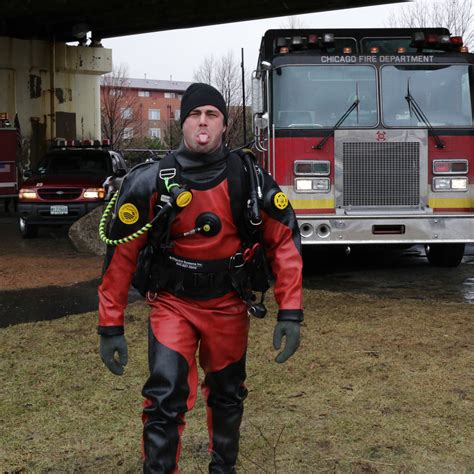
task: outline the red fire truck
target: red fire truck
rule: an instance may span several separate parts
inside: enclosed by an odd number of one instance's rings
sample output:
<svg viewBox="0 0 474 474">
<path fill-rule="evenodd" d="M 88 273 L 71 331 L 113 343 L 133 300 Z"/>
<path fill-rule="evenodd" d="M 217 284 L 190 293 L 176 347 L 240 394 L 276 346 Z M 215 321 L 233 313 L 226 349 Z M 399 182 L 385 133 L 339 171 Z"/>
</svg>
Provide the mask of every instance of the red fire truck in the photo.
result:
<svg viewBox="0 0 474 474">
<path fill-rule="evenodd" d="M 303 245 L 343 244 L 348 247 L 358 244 L 424 244 L 430 264 L 441 266 L 457 266 L 463 258 L 465 243 L 474 242 L 474 93 L 474 55 L 469 54 L 460 37 L 453 36 L 444 28 L 428 29 L 270 30 L 263 36 L 258 64 L 253 80 L 253 100 L 256 143 L 263 166 L 271 173 L 290 199 L 298 217 Z"/>
<path fill-rule="evenodd" d="M 19 176 L 17 162 L 17 129 L 5 125 L 6 120 L 2 120 L 0 115 L 0 198 L 5 199 L 18 197 L 19 185 Z"/>
</svg>

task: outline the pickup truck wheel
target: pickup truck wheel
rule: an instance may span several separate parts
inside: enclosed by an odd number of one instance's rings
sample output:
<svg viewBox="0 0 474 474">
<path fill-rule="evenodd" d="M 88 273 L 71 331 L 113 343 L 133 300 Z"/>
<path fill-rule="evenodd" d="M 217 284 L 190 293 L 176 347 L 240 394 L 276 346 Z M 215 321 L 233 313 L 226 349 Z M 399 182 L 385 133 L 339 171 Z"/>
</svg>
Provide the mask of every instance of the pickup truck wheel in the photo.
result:
<svg viewBox="0 0 474 474">
<path fill-rule="evenodd" d="M 425 246 L 426 255 L 430 264 L 439 267 L 456 267 L 460 264 L 464 255 L 465 243 L 459 244 L 430 244 Z"/>
<path fill-rule="evenodd" d="M 21 218 L 20 217 L 19 223 L 19 227 L 21 235 L 24 238 L 32 238 L 37 236 L 38 234 L 39 227 L 37 225 L 29 224 L 25 219 Z"/>
</svg>

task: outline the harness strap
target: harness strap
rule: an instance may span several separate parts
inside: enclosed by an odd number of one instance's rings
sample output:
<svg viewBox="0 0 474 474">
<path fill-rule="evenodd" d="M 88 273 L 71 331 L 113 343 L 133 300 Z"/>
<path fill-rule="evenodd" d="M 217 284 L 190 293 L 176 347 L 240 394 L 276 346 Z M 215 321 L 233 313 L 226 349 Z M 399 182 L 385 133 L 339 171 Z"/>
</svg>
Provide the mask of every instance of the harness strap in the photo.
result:
<svg viewBox="0 0 474 474">
<path fill-rule="evenodd" d="M 242 252 L 238 252 L 233 256 L 229 258 L 216 260 L 198 260 L 180 257 L 169 253 L 164 256 L 164 264 L 184 271 L 188 271 L 200 273 L 216 273 L 231 270 L 234 259 L 237 255 L 243 256 Z"/>
</svg>

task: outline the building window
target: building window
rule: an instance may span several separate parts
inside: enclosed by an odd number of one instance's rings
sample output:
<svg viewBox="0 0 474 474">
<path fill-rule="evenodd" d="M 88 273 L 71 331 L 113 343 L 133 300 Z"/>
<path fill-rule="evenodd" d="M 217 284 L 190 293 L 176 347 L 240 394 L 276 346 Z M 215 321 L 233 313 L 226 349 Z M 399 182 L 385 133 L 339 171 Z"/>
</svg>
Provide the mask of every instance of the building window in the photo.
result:
<svg viewBox="0 0 474 474">
<path fill-rule="evenodd" d="M 150 92 L 148 91 L 143 90 L 139 90 L 138 92 L 138 96 L 141 97 L 150 97 Z"/>
<path fill-rule="evenodd" d="M 109 91 L 109 95 L 112 96 L 121 96 L 123 95 L 123 91 L 120 89 L 114 88 L 110 88 Z"/>
<path fill-rule="evenodd" d="M 151 120 L 160 120 L 160 109 L 149 109 L 148 114 L 148 119 Z"/>
<path fill-rule="evenodd" d="M 132 109 L 130 108 L 121 108 L 121 114 L 122 118 L 127 119 L 132 117 L 133 113 Z"/>
<path fill-rule="evenodd" d="M 134 135 L 134 131 L 133 128 L 124 128 L 123 137 L 123 139 L 132 139 Z"/>
<path fill-rule="evenodd" d="M 153 138 L 161 139 L 161 129 L 159 128 L 150 128 L 149 131 L 149 136 Z"/>
<path fill-rule="evenodd" d="M 180 119 L 180 110 L 175 110 L 174 113 L 174 117 L 176 121 L 179 121 Z"/>
<path fill-rule="evenodd" d="M 173 92 L 164 92 L 164 98 L 168 99 L 172 99 L 176 98 L 176 94 Z"/>
<path fill-rule="evenodd" d="M 181 100 L 183 96 L 182 94 L 178 94 L 178 99 Z"/>
</svg>

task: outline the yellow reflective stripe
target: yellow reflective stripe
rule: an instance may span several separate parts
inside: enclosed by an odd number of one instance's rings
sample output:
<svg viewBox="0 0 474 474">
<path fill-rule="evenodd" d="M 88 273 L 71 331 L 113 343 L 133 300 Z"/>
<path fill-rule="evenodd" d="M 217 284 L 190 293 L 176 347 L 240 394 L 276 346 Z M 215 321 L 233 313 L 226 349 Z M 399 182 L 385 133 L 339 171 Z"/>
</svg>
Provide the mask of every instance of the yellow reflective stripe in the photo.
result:
<svg viewBox="0 0 474 474">
<path fill-rule="evenodd" d="M 465 197 L 467 198 L 429 198 L 428 203 L 429 207 L 434 208 L 474 208 L 474 198 Z"/>
<path fill-rule="evenodd" d="M 335 199 L 328 199 L 291 199 L 291 203 L 293 208 L 298 209 L 318 209 L 325 208 L 323 209 L 331 208 L 335 208 Z"/>
</svg>

